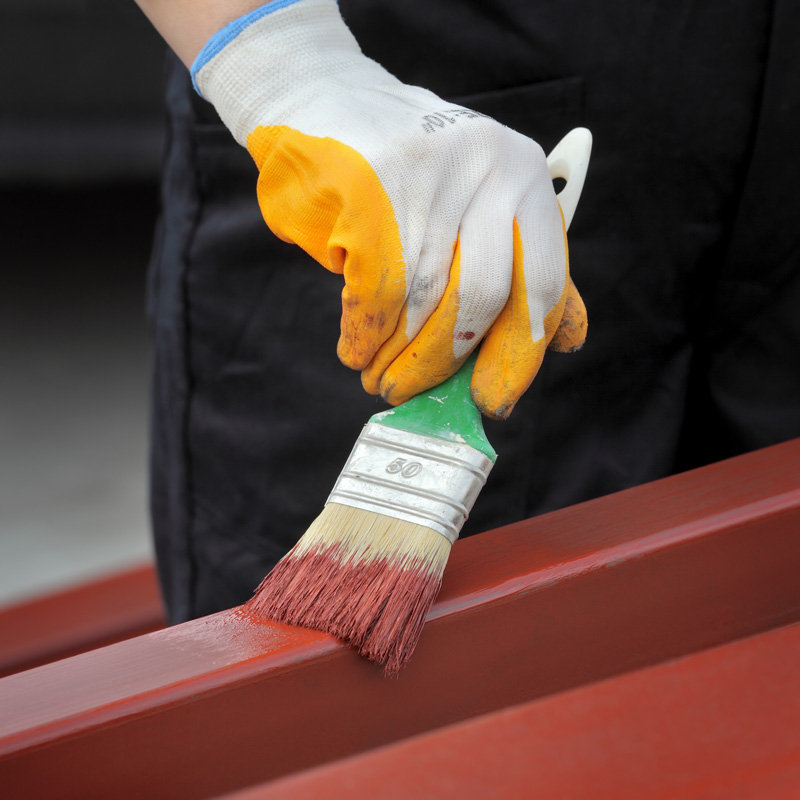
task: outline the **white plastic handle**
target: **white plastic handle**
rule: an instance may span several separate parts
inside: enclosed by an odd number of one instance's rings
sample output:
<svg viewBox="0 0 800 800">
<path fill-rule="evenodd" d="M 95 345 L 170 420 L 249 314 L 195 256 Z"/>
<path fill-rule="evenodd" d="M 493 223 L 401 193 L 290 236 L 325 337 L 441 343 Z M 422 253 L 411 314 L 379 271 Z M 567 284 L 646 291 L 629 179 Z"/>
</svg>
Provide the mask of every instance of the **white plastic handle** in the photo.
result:
<svg viewBox="0 0 800 800">
<path fill-rule="evenodd" d="M 557 196 L 564 215 L 565 227 L 569 228 L 580 198 L 589 164 L 592 145 L 592 135 L 588 129 L 580 127 L 572 130 L 559 142 L 547 158 L 551 179 L 560 178 L 566 180 L 566 185 Z"/>
</svg>

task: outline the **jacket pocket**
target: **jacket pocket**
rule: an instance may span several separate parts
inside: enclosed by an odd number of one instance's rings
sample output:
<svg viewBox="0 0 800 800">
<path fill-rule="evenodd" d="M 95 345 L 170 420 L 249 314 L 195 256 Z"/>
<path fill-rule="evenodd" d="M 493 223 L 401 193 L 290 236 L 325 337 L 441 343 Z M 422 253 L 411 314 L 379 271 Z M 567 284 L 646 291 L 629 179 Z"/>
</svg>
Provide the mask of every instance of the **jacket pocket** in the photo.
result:
<svg viewBox="0 0 800 800">
<path fill-rule="evenodd" d="M 583 108 L 584 80 L 579 75 L 512 88 L 449 98 L 453 102 L 492 117 L 503 124 L 537 141 L 548 153 L 569 130 L 582 124 Z"/>
</svg>

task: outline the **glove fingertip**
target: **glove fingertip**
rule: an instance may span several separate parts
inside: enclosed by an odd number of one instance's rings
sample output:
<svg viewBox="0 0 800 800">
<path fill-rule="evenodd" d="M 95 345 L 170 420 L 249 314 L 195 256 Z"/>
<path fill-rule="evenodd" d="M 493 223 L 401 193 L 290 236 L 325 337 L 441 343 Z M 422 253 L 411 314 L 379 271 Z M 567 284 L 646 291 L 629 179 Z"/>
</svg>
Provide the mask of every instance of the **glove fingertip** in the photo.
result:
<svg viewBox="0 0 800 800">
<path fill-rule="evenodd" d="M 361 379 L 362 387 L 368 394 L 376 396 L 381 393 L 380 385 L 381 379 L 381 375 L 370 369 L 372 363 L 362 370 Z"/>
<path fill-rule="evenodd" d="M 581 349 L 586 339 L 588 328 L 588 321 L 586 308 L 583 300 L 571 279 L 566 294 L 564 309 L 557 328 L 548 344 L 548 349 L 555 352 L 564 353 L 576 352 Z"/>
<path fill-rule="evenodd" d="M 354 347 L 350 341 L 342 337 L 337 346 L 337 355 L 342 364 L 351 369 L 360 371 L 365 369 L 371 361 L 371 353 L 366 353 L 362 347 Z"/>
<path fill-rule="evenodd" d="M 489 404 L 485 403 L 481 396 L 473 391 L 472 396 L 476 406 L 482 415 L 492 420 L 501 421 L 508 419 L 517 402 L 505 402 L 498 404 Z"/>
<path fill-rule="evenodd" d="M 380 382 L 380 395 L 384 401 L 393 406 L 400 405 L 413 397 L 416 393 L 399 388 L 397 382 L 387 379 L 385 375 Z"/>
<path fill-rule="evenodd" d="M 480 353 L 473 374 L 470 388 L 473 401 L 482 415 L 494 420 L 504 420 L 508 418 L 513 410 L 520 395 L 510 390 L 509 383 L 498 376 L 500 371 L 496 365 L 482 363 Z"/>
</svg>

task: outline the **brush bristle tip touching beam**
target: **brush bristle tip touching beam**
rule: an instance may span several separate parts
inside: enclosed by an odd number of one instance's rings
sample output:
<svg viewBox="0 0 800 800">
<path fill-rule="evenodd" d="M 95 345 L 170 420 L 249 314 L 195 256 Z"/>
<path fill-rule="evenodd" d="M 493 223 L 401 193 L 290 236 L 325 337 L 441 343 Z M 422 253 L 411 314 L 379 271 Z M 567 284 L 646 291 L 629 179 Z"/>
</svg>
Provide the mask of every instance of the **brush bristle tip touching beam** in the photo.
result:
<svg viewBox="0 0 800 800">
<path fill-rule="evenodd" d="M 386 675 L 394 675 L 404 666 L 416 646 L 428 613 L 438 593 L 451 546 L 448 539 L 427 527 L 352 507 L 329 503 L 295 547 L 267 576 L 246 608 L 254 613 L 287 623 L 325 631 L 343 638 L 359 650 L 360 655 L 383 665 Z"/>
</svg>

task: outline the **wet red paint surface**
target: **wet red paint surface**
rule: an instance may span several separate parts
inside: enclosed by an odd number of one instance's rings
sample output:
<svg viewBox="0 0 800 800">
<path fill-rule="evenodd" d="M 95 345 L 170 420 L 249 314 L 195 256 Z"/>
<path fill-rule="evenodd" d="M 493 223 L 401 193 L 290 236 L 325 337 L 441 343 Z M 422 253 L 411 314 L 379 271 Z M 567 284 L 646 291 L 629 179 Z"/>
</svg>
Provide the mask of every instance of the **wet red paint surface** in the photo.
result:
<svg viewBox="0 0 800 800">
<path fill-rule="evenodd" d="M 565 798 L 578 797 L 615 800 L 655 798 L 724 798 L 749 797 L 794 798 L 800 794 L 800 649 L 800 625 L 793 625 L 675 661 L 455 725 L 353 758 L 235 794 L 236 800 L 328 798 L 377 797 L 385 798 L 440 797 L 466 798 L 509 797 Z"/>
<path fill-rule="evenodd" d="M 549 696 L 800 620 L 800 589 L 796 566 L 800 559 L 800 440 L 519 523 L 455 544 L 439 596 L 410 665 L 395 679 L 384 679 L 380 670 L 328 635 L 258 620 L 236 609 L 0 680 L 0 782 L 7 797 L 50 796 L 55 780 L 75 797 L 208 797 L 323 764 L 470 718 Z"/>
</svg>

